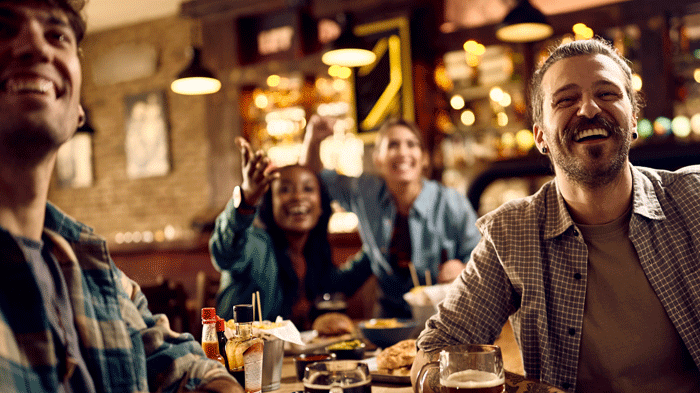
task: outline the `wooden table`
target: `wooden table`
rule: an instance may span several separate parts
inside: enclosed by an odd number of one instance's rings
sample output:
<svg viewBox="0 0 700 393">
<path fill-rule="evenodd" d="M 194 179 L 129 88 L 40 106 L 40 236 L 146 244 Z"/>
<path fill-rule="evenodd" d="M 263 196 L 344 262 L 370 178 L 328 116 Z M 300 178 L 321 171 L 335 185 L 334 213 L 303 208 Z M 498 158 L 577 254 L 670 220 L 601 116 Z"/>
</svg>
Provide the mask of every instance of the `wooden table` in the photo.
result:
<svg viewBox="0 0 700 393">
<path fill-rule="evenodd" d="M 283 362 L 281 381 L 280 389 L 272 392 L 279 393 L 289 393 L 297 391 L 303 391 L 304 387 L 302 383 L 297 380 L 293 357 L 289 356 L 285 356 Z M 412 393 L 414 389 L 409 385 L 400 385 L 381 383 L 373 381 L 372 384 L 372 393 Z"/>
</svg>

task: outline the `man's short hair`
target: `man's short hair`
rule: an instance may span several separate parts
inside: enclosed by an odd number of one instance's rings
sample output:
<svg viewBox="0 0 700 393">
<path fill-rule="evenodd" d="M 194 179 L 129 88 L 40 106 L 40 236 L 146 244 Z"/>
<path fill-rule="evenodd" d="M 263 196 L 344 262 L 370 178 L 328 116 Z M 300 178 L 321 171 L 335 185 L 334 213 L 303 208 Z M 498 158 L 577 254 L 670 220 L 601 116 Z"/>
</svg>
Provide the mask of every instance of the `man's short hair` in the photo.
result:
<svg viewBox="0 0 700 393">
<path fill-rule="evenodd" d="M 4 2 L 15 3 L 21 5 L 26 5 L 30 6 L 34 4 L 39 5 L 44 5 L 62 10 L 66 15 L 77 39 L 77 43 L 81 42 L 85 34 L 86 28 L 86 21 L 83 16 L 82 11 L 88 0 L 1 0 Z"/>
<path fill-rule="evenodd" d="M 632 88 L 632 71 L 629 65 L 629 61 L 622 57 L 613 46 L 606 41 L 600 38 L 595 38 L 587 40 L 579 40 L 559 45 L 551 49 L 549 56 L 533 74 L 530 86 L 530 108 L 533 124 L 542 124 L 544 98 L 544 94 L 542 88 L 542 80 L 545 73 L 554 63 L 567 58 L 583 55 L 590 55 L 601 54 L 610 57 L 621 69 L 625 78 L 624 83 L 624 87 L 630 100 L 635 116 L 643 106 L 643 101 L 639 93 Z"/>
</svg>

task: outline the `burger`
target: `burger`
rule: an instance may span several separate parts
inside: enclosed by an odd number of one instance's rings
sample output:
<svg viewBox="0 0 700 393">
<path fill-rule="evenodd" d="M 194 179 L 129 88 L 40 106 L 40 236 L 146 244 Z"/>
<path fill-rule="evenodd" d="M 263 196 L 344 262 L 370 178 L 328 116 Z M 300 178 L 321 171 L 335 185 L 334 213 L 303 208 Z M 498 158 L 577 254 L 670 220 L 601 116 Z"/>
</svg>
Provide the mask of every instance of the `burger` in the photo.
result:
<svg viewBox="0 0 700 393">
<path fill-rule="evenodd" d="M 355 326 L 349 317 L 343 313 L 333 312 L 329 312 L 321 315 L 315 319 L 312 325 L 312 329 L 316 331 L 320 337 L 326 337 L 339 336 L 347 334 L 355 334 Z"/>
</svg>

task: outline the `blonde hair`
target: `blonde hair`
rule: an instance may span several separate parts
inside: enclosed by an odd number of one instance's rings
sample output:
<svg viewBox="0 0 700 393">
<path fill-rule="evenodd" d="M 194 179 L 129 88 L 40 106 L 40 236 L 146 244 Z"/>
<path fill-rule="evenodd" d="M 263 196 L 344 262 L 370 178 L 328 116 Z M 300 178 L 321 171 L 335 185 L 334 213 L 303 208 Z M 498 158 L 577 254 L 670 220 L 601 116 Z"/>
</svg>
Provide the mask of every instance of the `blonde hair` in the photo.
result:
<svg viewBox="0 0 700 393">
<path fill-rule="evenodd" d="M 419 142 L 420 149 L 424 152 L 426 152 L 425 145 L 423 139 L 423 135 L 421 131 L 414 122 L 410 121 L 400 118 L 391 118 L 386 120 L 379 129 L 376 136 L 375 143 L 375 147 L 378 147 L 383 139 L 385 138 L 387 133 L 390 128 L 397 126 L 401 126 L 406 128 L 416 137 Z"/>
</svg>

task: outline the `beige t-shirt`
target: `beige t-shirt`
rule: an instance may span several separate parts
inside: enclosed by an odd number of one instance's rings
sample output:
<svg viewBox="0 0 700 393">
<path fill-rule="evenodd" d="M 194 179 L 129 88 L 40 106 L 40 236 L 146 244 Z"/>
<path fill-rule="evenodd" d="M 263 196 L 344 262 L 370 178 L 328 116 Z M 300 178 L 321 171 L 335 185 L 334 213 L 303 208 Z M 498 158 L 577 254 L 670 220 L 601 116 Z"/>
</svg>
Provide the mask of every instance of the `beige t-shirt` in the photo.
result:
<svg viewBox="0 0 700 393">
<path fill-rule="evenodd" d="M 581 231 L 588 247 L 588 272 L 586 299 L 576 392 L 700 392 L 700 373 L 643 272 L 636 252 L 628 236 L 631 210 L 608 225 L 577 225 Z"/>
</svg>

